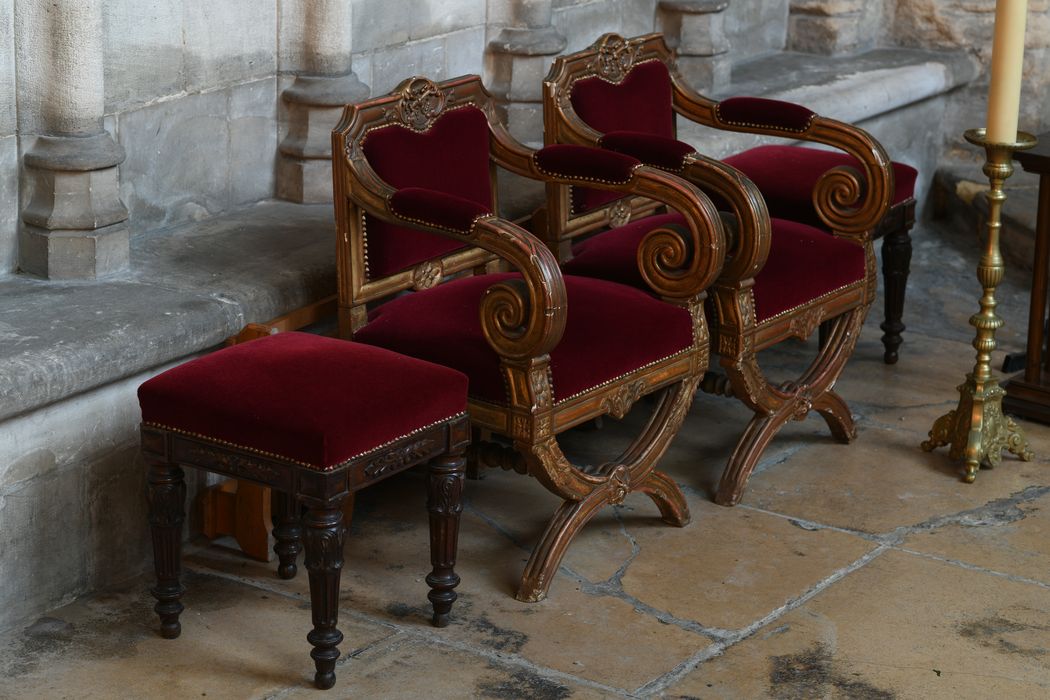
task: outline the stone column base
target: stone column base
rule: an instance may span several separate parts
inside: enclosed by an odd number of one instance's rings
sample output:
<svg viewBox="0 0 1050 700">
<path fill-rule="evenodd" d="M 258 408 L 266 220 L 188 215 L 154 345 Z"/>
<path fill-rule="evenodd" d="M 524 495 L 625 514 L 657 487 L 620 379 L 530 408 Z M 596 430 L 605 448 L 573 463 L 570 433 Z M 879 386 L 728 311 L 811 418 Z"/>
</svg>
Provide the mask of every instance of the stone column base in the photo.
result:
<svg viewBox="0 0 1050 700">
<path fill-rule="evenodd" d="M 664 34 L 667 44 L 678 53 L 677 65 L 682 75 L 693 88 L 701 92 L 722 90 L 729 84 L 731 67 L 728 59 L 728 45 L 724 25 L 724 13 L 728 5 L 727 0 L 659 0 L 657 16 L 657 30 Z"/>
<path fill-rule="evenodd" d="M 20 254 L 20 267 L 23 272 L 53 280 L 95 279 L 125 270 L 128 266 L 130 253 L 129 231 L 125 221 L 100 228 L 83 230 L 50 230 L 26 224 L 20 232 L 19 246 Z"/>
<path fill-rule="evenodd" d="M 287 134 L 279 147 L 277 167 L 277 198 L 300 203 L 332 203 L 332 168 L 331 133 L 341 117 L 345 105 L 361 101 L 369 97 L 369 88 L 358 80 L 357 76 L 352 72 L 341 76 L 325 77 L 298 76 L 292 85 L 281 94 L 287 105 Z"/>
<path fill-rule="evenodd" d="M 24 157 L 26 180 L 32 194 L 22 213 L 23 228 L 20 234 L 20 267 L 24 272 L 52 279 L 92 279 L 124 270 L 129 265 L 128 211 L 120 199 L 118 169 L 125 156 L 123 148 L 113 140 L 106 131 L 86 136 L 41 136 Z"/>
</svg>

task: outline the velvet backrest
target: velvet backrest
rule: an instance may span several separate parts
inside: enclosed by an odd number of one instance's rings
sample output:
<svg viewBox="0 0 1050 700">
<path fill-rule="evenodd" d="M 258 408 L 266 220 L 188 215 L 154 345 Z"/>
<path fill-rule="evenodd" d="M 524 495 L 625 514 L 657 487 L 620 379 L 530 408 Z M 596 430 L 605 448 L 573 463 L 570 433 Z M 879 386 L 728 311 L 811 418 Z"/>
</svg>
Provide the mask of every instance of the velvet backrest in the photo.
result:
<svg viewBox="0 0 1050 700">
<path fill-rule="evenodd" d="M 420 188 L 451 194 L 492 210 L 493 199 L 489 152 L 489 129 L 486 115 L 472 104 L 448 110 L 437 118 L 426 131 L 416 131 L 400 124 L 391 124 L 371 130 L 362 140 L 361 148 L 371 167 L 383 180 L 397 189 Z M 378 279 L 412 267 L 424 261 L 449 254 L 464 247 L 460 242 L 432 233 L 390 224 L 365 214 L 365 233 L 368 277 Z"/>
<path fill-rule="evenodd" d="M 637 132 L 673 138 L 675 134 L 671 76 L 665 64 L 656 58 L 636 63 L 620 83 L 613 83 L 597 76 L 580 79 L 572 83 L 570 99 L 573 109 L 580 118 L 592 128 L 602 133 L 621 131 Z M 572 213 L 577 215 L 591 211 L 619 198 L 618 194 L 612 192 L 580 188 L 572 188 Z"/>
</svg>

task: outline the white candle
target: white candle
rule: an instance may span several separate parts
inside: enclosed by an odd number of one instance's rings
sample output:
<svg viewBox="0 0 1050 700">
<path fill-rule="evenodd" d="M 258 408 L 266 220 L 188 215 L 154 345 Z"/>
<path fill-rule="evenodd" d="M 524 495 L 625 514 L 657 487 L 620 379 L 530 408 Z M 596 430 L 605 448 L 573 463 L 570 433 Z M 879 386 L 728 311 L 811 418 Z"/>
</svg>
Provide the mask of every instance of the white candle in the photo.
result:
<svg viewBox="0 0 1050 700">
<path fill-rule="evenodd" d="M 1027 0 L 997 0 L 992 57 L 986 140 L 991 143 L 1011 143 L 1016 142 L 1023 61 L 1025 28 L 1027 12 Z"/>
</svg>

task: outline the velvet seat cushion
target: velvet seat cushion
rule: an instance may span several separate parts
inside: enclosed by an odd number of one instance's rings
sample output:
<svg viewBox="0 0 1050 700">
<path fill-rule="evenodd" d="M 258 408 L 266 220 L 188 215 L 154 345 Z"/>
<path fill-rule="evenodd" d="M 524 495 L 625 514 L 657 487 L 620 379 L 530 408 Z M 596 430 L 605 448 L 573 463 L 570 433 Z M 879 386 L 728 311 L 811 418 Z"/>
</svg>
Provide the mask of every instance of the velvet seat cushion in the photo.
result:
<svg viewBox="0 0 1050 700">
<path fill-rule="evenodd" d="M 566 276 L 567 318 L 565 334 L 550 355 L 554 400 L 563 400 L 692 346 L 692 321 L 685 310 L 660 301 L 636 289 L 602 280 Z M 516 274 L 491 274 L 464 278 L 394 299 L 372 312 L 369 322 L 355 334 L 355 341 L 371 344 L 458 369 L 470 377 L 470 395 L 493 403 L 506 404 L 508 400 L 498 356 L 483 336 L 478 305 L 485 291 L 495 283 L 520 276 Z"/>
<path fill-rule="evenodd" d="M 465 412 L 468 380 L 461 372 L 371 346 L 304 333 L 287 332 L 226 348 L 166 371 L 138 387 L 143 423 L 217 441 L 325 471 L 417 430 Z"/>
<path fill-rule="evenodd" d="M 865 275 L 865 253 L 861 246 L 807 225 L 780 219 L 773 219 L 770 249 L 766 264 L 756 277 L 753 289 L 756 311 L 756 321 L 760 322 L 863 279 Z M 622 227 L 598 234 L 574 246 L 574 257 L 562 266 L 566 275 L 578 275 L 610 280 L 642 289 L 648 289 L 638 269 L 637 250 L 642 240 L 649 231 L 670 224 L 686 225 L 683 217 L 676 213 L 643 218 Z"/>
<path fill-rule="evenodd" d="M 812 192 L 819 178 L 831 168 L 845 165 L 859 168 L 860 164 L 854 157 L 839 151 L 828 151 L 796 146 L 767 145 L 756 147 L 723 159 L 726 163 L 740 170 L 752 180 L 762 193 L 772 215 L 824 228 L 812 203 Z M 897 204 L 913 196 L 917 172 L 914 168 L 905 164 L 892 162 L 895 183 L 892 204 Z"/>
</svg>

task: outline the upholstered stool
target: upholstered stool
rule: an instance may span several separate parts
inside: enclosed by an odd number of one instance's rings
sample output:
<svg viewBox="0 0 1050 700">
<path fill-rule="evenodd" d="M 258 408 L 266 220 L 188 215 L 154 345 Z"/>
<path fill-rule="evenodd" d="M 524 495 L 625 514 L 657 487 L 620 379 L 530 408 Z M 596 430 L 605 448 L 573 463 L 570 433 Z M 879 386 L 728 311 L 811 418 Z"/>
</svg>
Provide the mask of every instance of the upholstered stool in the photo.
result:
<svg viewBox="0 0 1050 700">
<path fill-rule="evenodd" d="M 180 561 L 185 491 L 182 467 L 189 466 L 266 485 L 272 489 L 275 545 L 281 578 L 294 577 L 301 538 L 305 540 L 305 562 L 310 582 L 313 629 L 308 636 L 316 666 L 315 684 L 322 689 L 333 687 L 342 634 L 336 627 L 345 531 L 341 506 L 352 493 L 414 465 L 429 461 L 428 500 L 433 571 L 426 577 L 435 626 L 446 625 L 460 577 L 454 572 L 464 468 L 463 453 L 470 438 L 466 415 L 467 378 L 459 372 L 375 347 L 291 331 L 227 348 L 176 367 L 144 383 L 138 390 L 142 413 L 142 451 L 149 465 L 148 494 L 157 584 L 152 590 L 164 638 L 179 637 L 181 605 Z M 300 504 L 307 510 L 300 521 Z"/>
<path fill-rule="evenodd" d="M 833 168 L 844 166 L 858 167 L 859 163 L 850 155 L 837 151 L 828 151 L 791 145 L 765 145 L 727 157 L 723 160 L 746 174 L 758 187 L 766 201 L 772 216 L 826 229 L 813 204 L 813 192 L 820 177 Z M 885 304 L 885 321 L 880 325 L 883 331 L 884 361 L 889 364 L 897 363 L 904 327 L 902 320 L 907 280 L 909 274 L 912 249 L 909 231 L 914 223 L 915 204 L 914 191 L 918 171 L 905 164 L 893 162 L 894 190 L 890 208 L 873 233 L 873 239 L 882 238 L 883 275 Z"/>
</svg>

